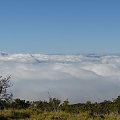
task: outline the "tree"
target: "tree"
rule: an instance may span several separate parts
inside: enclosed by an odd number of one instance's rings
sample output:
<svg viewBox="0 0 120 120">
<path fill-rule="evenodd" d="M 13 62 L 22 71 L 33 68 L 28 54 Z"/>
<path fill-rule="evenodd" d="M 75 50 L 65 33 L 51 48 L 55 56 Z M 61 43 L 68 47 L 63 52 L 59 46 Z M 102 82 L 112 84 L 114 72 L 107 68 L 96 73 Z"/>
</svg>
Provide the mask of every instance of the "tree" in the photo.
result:
<svg viewBox="0 0 120 120">
<path fill-rule="evenodd" d="M 9 94 L 7 90 L 10 86 L 11 88 L 11 85 L 10 80 L 11 76 L 5 77 L 0 76 L 0 101 L 5 100 L 5 101 L 9 101 L 12 97 L 12 95 L 10 92 Z"/>
</svg>

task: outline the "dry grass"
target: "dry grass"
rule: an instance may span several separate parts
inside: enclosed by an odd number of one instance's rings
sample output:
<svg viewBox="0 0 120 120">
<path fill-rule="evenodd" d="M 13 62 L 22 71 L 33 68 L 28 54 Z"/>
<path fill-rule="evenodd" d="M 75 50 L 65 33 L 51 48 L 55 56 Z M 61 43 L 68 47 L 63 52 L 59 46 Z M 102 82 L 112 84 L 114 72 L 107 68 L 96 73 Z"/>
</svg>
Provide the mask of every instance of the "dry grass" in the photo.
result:
<svg viewBox="0 0 120 120">
<path fill-rule="evenodd" d="M 72 114 L 61 111 L 57 112 L 42 112 L 38 110 L 26 109 L 18 110 L 8 109 L 10 110 L 6 110 L 0 111 L 0 120 L 120 120 L 120 116 L 118 115 L 113 114 L 107 115 L 98 115 L 90 116 L 90 115 L 86 113 Z"/>
</svg>

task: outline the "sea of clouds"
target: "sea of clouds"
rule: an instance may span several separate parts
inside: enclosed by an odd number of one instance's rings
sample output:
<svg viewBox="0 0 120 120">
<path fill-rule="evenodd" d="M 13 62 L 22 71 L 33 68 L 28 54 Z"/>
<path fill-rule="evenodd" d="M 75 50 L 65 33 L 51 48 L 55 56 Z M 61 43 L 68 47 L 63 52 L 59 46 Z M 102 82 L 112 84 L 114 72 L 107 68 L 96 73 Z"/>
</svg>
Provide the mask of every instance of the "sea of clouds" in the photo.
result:
<svg viewBox="0 0 120 120">
<path fill-rule="evenodd" d="M 116 54 L 100 55 L 94 54 L 72 55 L 56 55 L 34 54 L 11 54 L 1 53 L 0 56 L 0 75 L 4 76 L 8 76 L 11 75 L 11 82 L 13 85 L 10 89 L 10 90 L 13 94 L 14 98 L 19 98 L 29 100 L 47 100 L 50 96 L 52 97 L 56 97 L 62 100 L 64 100 L 68 98 L 71 102 L 75 103 L 77 102 L 94 101 L 111 100 L 112 98 L 116 98 L 120 93 L 120 55 Z"/>
</svg>

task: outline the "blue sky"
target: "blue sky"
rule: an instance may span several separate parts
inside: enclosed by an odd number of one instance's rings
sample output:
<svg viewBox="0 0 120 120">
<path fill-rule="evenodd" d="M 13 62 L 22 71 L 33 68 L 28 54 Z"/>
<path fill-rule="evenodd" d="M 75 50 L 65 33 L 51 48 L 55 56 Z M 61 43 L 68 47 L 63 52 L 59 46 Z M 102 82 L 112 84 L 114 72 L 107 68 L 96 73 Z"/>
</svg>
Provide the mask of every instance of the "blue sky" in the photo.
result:
<svg viewBox="0 0 120 120">
<path fill-rule="evenodd" d="M 119 53 L 120 51 L 120 9 L 119 4 L 120 6 L 120 0 L 58 0 L 1 0 L 0 3 L 0 51 L 12 53 L 42 53 L 55 54 L 60 53 L 64 54 L 89 53 Z"/>
</svg>

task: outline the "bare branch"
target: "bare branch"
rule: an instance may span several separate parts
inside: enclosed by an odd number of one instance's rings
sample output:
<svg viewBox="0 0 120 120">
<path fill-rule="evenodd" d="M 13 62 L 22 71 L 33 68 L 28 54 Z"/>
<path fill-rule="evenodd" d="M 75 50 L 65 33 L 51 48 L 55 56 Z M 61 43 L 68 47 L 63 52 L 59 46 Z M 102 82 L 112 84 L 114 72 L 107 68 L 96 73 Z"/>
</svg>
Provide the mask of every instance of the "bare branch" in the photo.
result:
<svg viewBox="0 0 120 120">
<path fill-rule="evenodd" d="M 12 95 L 11 93 L 7 93 L 7 90 L 10 86 L 11 88 L 11 85 L 10 80 L 11 76 L 5 77 L 0 76 L 0 100 L 4 100 L 9 101 L 7 100 L 11 99 Z"/>
</svg>

